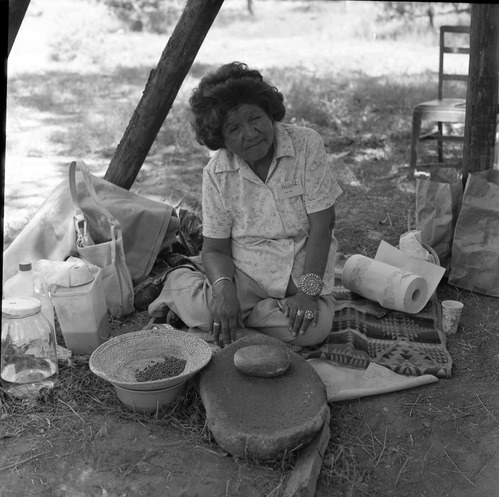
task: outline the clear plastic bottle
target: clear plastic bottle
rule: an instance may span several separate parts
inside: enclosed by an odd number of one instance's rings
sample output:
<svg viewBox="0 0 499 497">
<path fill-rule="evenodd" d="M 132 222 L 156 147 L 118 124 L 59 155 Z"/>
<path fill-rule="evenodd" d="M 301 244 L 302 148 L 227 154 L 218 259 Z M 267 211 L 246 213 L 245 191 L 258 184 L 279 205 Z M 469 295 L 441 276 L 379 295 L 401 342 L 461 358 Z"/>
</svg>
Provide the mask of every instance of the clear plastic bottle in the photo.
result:
<svg viewBox="0 0 499 497">
<path fill-rule="evenodd" d="M 54 329 L 55 327 L 53 303 L 46 284 L 41 275 L 37 272 L 33 270 L 31 262 L 24 262 L 19 264 L 19 269 L 17 273 L 5 282 L 3 289 L 3 298 L 20 297 L 33 297 L 39 299 L 42 305 L 42 312 Z"/>
<path fill-rule="evenodd" d="M 52 326 L 41 312 L 41 303 L 38 299 L 31 297 L 16 297 L 2 300 L 1 360 L 0 365 L 0 377 L 3 389 L 8 393 L 19 398 L 38 397 L 43 389 L 50 389 L 54 386 L 58 373 L 58 369 L 55 332 Z"/>
</svg>

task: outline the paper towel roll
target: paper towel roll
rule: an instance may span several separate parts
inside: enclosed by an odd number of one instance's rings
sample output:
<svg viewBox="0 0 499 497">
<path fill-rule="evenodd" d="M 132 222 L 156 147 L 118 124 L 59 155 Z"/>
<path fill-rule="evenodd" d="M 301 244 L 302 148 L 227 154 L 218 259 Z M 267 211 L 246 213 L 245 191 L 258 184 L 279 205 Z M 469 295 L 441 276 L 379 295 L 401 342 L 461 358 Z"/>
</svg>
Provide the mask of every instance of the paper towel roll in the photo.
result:
<svg viewBox="0 0 499 497">
<path fill-rule="evenodd" d="M 429 298 L 427 284 L 424 278 L 415 274 L 362 255 L 352 255 L 345 264 L 342 276 L 342 283 L 345 288 L 366 298 L 377 302 L 384 307 L 390 309 L 412 314 L 418 313 L 426 304 Z"/>
</svg>

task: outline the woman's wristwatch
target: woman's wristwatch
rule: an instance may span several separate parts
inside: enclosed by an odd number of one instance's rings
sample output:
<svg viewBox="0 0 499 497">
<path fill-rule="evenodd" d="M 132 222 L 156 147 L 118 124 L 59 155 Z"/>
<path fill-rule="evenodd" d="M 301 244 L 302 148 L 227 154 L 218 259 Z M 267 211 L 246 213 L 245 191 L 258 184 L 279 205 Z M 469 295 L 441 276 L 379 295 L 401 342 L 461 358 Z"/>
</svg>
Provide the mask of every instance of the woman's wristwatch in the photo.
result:
<svg viewBox="0 0 499 497">
<path fill-rule="evenodd" d="M 316 297 L 320 296 L 324 284 L 322 278 L 318 275 L 314 273 L 308 273 L 301 276 L 299 283 L 298 289 L 303 293 L 308 296 L 312 297 Z"/>
</svg>

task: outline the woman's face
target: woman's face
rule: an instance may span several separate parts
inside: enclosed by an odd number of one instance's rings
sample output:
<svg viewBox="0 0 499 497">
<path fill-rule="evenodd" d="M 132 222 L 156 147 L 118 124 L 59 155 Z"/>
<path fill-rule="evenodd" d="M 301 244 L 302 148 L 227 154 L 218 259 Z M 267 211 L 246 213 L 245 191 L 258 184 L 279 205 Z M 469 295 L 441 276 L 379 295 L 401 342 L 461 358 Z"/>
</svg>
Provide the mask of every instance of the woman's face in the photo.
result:
<svg viewBox="0 0 499 497">
<path fill-rule="evenodd" d="M 273 143 L 274 137 L 274 132 L 273 123 L 269 116 L 259 106 L 252 104 L 243 104 L 229 112 L 223 128 L 223 135 L 226 148 L 251 164 L 265 157 L 269 151 Z"/>
</svg>

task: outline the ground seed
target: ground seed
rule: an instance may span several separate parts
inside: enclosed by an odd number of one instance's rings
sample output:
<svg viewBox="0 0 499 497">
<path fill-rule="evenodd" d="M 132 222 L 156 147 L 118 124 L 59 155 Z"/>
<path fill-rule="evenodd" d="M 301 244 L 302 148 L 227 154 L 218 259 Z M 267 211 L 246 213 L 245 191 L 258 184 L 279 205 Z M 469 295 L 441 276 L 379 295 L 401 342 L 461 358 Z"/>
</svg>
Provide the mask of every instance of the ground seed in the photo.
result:
<svg viewBox="0 0 499 497">
<path fill-rule="evenodd" d="M 186 360 L 172 356 L 166 356 L 163 360 L 147 366 L 135 372 L 136 381 L 141 382 L 152 381 L 177 376 L 182 373 L 185 368 Z"/>
</svg>

